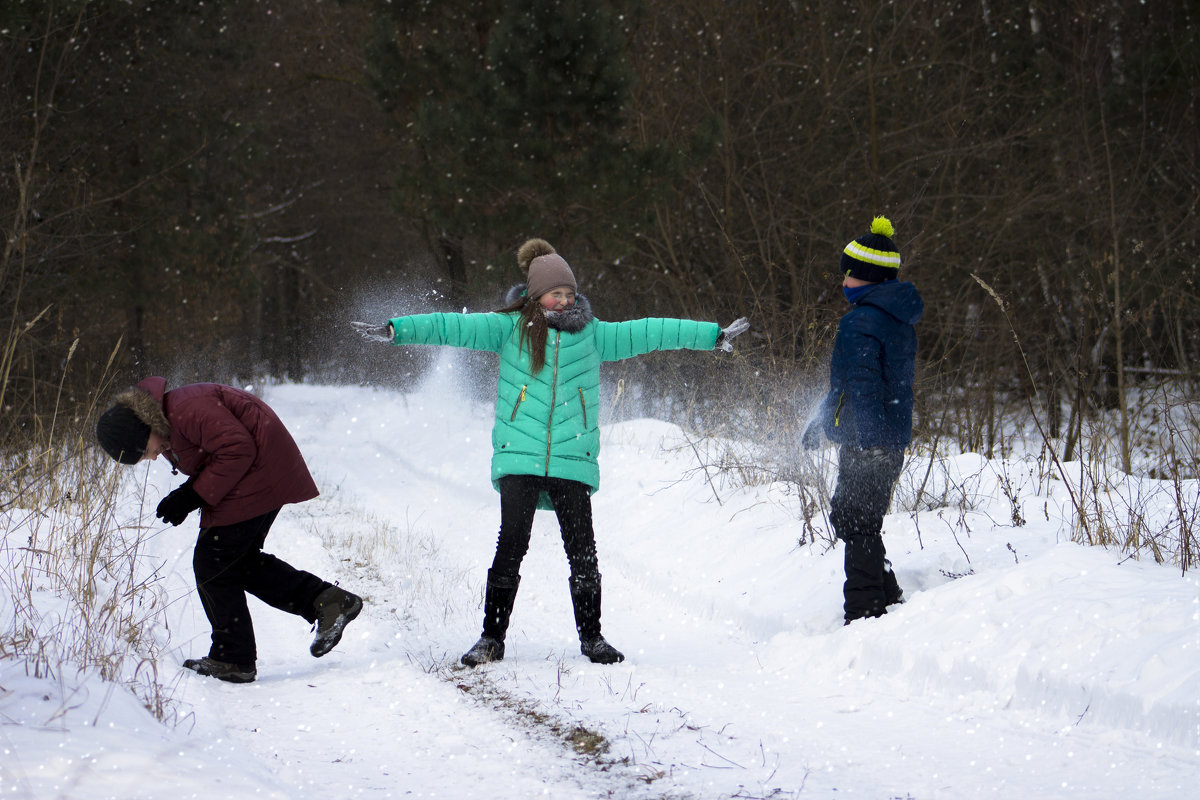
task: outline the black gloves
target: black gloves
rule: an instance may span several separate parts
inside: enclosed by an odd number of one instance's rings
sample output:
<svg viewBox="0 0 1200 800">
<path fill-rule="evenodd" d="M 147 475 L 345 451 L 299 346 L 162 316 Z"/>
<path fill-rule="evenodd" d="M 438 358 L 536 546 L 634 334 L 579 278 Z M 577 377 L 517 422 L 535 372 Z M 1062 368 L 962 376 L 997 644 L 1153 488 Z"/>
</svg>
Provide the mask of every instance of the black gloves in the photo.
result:
<svg viewBox="0 0 1200 800">
<path fill-rule="evenodd" d="M 181 524 L 191 512 L 203 506 L 203 501 L 192 487 L 192 478 L 160 500 L 156 510 L 156 516 L 165 522 L 175 526 Z"/>
<path fill-rule="evenodd" d="M 390 322 L 384 325 L 377 325 L 370 323 L 353 321 L 349 324 L 365 339 L 372 342 L 389 343 L 393 342 L 395 335 Z"/>
</svg>

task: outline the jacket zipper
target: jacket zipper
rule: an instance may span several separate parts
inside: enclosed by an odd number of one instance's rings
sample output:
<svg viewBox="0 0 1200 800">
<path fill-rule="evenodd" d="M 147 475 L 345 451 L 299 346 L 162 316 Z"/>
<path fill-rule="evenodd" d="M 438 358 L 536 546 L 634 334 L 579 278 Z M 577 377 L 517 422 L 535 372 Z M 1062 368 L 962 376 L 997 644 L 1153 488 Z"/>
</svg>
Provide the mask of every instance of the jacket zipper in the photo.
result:
<svg viewBox="0 0 1200 800">
<path fill-rule="evenodd" d="M 510 422 L 515 420 L 520 405 L 524 401 L 527 387 L 527 385 L 523 385 L 510 417 Z"/>
<path fill-rule="evenodd" d="M 839 394 L 838 402 L 833 417 L 834 427 L 839 427 L 840 423 L 840 413 L 844 404 L 845 393 L 843 392 Z"/>
<path fill-rule="evenodd" d="M 559 345 L 561 341 L 561 332 L 556 332 L 554 355 L 554 361 L 551 392 L 550 412 L 548 416 L 547 427 L 547 442 L 545 468 L 545 474 L 549 477 L 549 472 L 552 442 L 552 424 L 557 392 L 557 379 L 559 355 Z"/>
<path fill-rule="evenodd" d="M 579 393 L 583 416 L 583 425 L 585 432 L 587 429 L 587 413 L 586 402 L 582 388 L 583 387 L 577 387 Z"/>
</svg>

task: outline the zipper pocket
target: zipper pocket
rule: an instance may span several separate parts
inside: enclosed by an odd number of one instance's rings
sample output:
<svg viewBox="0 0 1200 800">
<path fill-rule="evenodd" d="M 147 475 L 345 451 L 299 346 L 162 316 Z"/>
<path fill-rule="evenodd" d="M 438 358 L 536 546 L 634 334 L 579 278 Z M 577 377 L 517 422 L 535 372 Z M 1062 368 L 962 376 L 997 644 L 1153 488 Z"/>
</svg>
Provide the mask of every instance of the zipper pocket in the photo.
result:
<svg viewBox="0 0 1200 800">
<path fill-rule="evenodd" d="M 843 392 L 839 394 L 838 402 L 833 417 L 834 427 L 839 427 L 840 423 L 840 413 L 844 404 L 845 393 Z"/>
<path fill-rule="evenodd" d="M 515 404 L 510 418 L 510 422 L 515 420 L 520 405 L 524 401 L 527 387 L 527 385 L 523 385 L 521 389 L 520 394 Z"/>
<path fill-rule="evenodd" d="M 578 387 L 581 404 L 583 419 L 583 425 L 585 432 L 588 427 L 586 402 L 582 388 L 583 387 Z"/>
</svg>

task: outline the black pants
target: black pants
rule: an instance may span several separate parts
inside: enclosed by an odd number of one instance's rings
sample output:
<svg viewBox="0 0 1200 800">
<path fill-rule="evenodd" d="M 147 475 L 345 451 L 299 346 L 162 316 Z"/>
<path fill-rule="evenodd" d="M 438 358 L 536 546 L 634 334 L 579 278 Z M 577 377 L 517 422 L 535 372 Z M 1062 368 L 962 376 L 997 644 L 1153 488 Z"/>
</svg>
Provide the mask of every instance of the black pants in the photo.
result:
<svg viewBox="0 0 1200 800">
<path fill-rule="evenodd" d="M 314 601 L 318 594 L 331 585 L 310 573 L 298 570 L 275 556 L 262 552 L 265 539 L 278 513 L 277 509 L 266 514 L 232 525 L 201 529 L 193 555 L 193 566 L 199 595 L 212 629 L 212 641 L 209 658 L 237 664 L 255 664 L 257 654 L 253 627 L 246 599 L 247 591 L 272 607 L 301 616 L 312 624 L 316 619 Z"/>
<path fill-rule="evenodd" d="M 863 617 L 883 615 L 887 605 L 899 599 L 901 592 L 894 575 L 888 566 L 882 536 L 882 523 L 890 502 L 894 486 L 903 466 L 904 451 L 888 449 L 861 449 L 843 444 L 839 452 L 839 468 L 836 488 L 831 503 L 830 521 L 838 538 L 845 543 L 844 613 L 847 621 Z"/>
<path fill-rule="evenodd" d="M 539 496 L 543 491 L 548 495 L 558 518 L 565 551 L 569 562 L 573 584 L 580 582 L 598 582 L 599 576 L 589 491 L 587 485 L 574 480 L 528 475 L 512 475 L 498 479 L 501 497 L 501 525 L 492 569 L 495 576 L 506 579 L 518 577 L 521 563 L 528 549 L 533 521 Z"/>
</svg>

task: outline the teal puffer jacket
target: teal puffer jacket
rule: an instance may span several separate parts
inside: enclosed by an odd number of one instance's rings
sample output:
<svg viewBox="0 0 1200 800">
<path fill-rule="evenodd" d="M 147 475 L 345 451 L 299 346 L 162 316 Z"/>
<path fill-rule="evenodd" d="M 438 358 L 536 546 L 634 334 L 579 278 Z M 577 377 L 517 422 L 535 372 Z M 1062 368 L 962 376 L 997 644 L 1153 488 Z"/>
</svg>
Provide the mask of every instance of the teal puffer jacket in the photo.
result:
<svg viewBox="0 0 1200 800">
<path fill-rule="evenodd" d="M 614 323 L 595 320 L 585 298 L 578 296 L 576 308 L 582 312 L 581 324 L 548 329 L 545 365 L 537 375 L 531 375 L 529 354 L 519 346 L 518 313 L 435 313 L 393 318 L 394 344 L 444 345 L 499 353 L 500 359 L 496 411 L 492 434 L 493 452 L 491 476 L 494 485 L 505 475 L 542 475 L 584 482 L 593 493 L 599 488 L 599 387 L 601 362 L 626 359 L 654 351 L 679 349 L 712 350 L 721 331 L 716 323 L 664 318 L 651 318 Z M 549 508 L 548 499 L 543 496 L 538 507 Z"/>
</svg>

